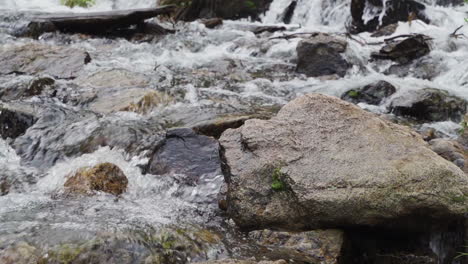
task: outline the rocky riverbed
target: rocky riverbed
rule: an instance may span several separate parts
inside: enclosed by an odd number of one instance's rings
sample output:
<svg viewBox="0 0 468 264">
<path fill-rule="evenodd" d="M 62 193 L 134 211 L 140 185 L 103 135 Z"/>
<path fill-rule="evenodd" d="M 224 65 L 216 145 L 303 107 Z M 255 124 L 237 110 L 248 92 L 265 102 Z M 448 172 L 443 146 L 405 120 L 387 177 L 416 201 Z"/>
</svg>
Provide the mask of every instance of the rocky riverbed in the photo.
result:
<svg viewBox="0 0 468 264">
<path fill-rule="evenodd" d="M 459 256 L 468 242 L 468 29 L 463 18 L 468 17 L 468 6 L 457 0 L 255 0 L 249 1 L 185 0 L 97 0 L 89 7 L 66 7 L 57 0 L 0 0 L 0 264 L 39 263 L 272 264 L 296 263 L 345 264 L 415 263 L 468 264 L 468 257 Z M 170 5 L 173 12 L 132 24 L 105 20 L 111 27 L 91 27 L 96 20 L 74 20 L 88 25 L 68 27 L 47 22 L 47 17 L 62 21 L 73 17 L 85 17 L 87 13 L 133 9 L 146 10 L 157 5 Z"/>
</svg>

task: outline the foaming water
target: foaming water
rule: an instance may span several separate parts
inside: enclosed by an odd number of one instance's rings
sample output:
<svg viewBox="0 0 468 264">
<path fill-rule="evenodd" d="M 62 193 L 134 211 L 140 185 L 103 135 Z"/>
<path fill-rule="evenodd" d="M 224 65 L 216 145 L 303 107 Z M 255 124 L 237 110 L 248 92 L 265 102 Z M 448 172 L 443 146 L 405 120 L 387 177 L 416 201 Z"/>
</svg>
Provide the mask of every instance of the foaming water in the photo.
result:
<svg viewBox="0 0 468 264">
<path fill-rule="evenodd" d="M 426 12 L 432 21 L 431 25 L 418 21 L 407 23 L 400 22 L 394 35 L 420 33 L 431 36 L 432 51 L 427 57 L 430 64 L 435 64 L 438 71 L 431 79 L 422 79 L 412 73 L 405 77 L 383 74 L 393 63 L 369 61 L 371 53 L 379 50 L 381 46 L 361 44 L 383 41 L 386 37 L 374 38 L 367 32 L 353 37 L 363 43 L 349 39 L 345 57 L 353 66 L 344 78 L 327 80 L 307 77 L 294 73 L 297 59 L 296 48 L 300 38 L 276 38 L 287 34 L 323 31 L 344 38 L 345 26 L 350 18 L 348 0 L 299 0 L 289 26 L 282 23 L 282 15 L 293 0 L 274 0 L 261 22 L 225 21 L 221 28 L 212 30 L 197 22 L 176 25 L 177 32 L 148 43 L 133 42 L 123 39 L 71 36 L 56 34 L 40 40 L 18 39 L 8 35 L 0 35 L 0 43 L 7 47 L 29 43 L 39 43 L 49 45 L 65 45 L 87 51 L 93 59 L 76 80 L 57 80 L 58 98 L 46 99 L 36 96 L 24 101 L 44 107 L 61 108 L 54 115 L 58 122 L 41 123 L 55 128 L 47 130 L 35 127 L 21 138 L 29 149 L 30 139 L 45 145 L 57 129 L 61 132 L 54 142 L 74 145 L 105 124 L 113 124 L 147 128 L 142 123 L 168 123 L 167 127 L 193 124 L 223 115 L 255 112 L 258 108 L 281 106 L 300 95 L 315 92 L 338 96 L 351 89 L 356 89 L 381 80 L 390 82 L 398 91 L 379 106 L 359 105 L 365 109 L 378 113 L 386 113 L 393 98 L 407 95 L 412 91 L 429 87 L 441 89 L 468 100 L 468 41 L 462 38 L 456 39 L 449 36 L 464 20 L 468 7 L 447 8 L 434 5 L 428 6 Z M 156 225 L 188 221 L 193 223 L 219 225 L 216 197 L 224 180 L 222 175 L 203 175 L 196 185 L 188 185 L 179 180 L 183 175 L 167 176 L 144 174 L 140 168 L 147 164 L 148 156 L 132 154 L 119 148 L 102 147 L 87 154 L 79 152 L 65 155 L 57 144 L 46 145 L 42 152 L 54 148 L 60 157 L 56 163 L 40 168 L 30 168 L 21 163 L 21 157 L 29 157 L 27 153 L 20 157 L 12 148 L 10 143 L 0 139 L 0 163 L 9 178 L 16 178 L 22 183 L 0 198 L 0 244 L 4 238 L 14 241 L 21 237 L 33 236 L 39 239 L 49 239 L 47 231 L 51 229 L 90 232 L 142 223 Z M 128 178 L 128 191 L 118 198 L 102 193 L 92 197 L 70 198 L 62 197 L 64 183 L 71 174 L 80 168 L 93 166 L 103 162 L 111 162 L 120 167 Z M 110 100 L 109 94 L 116 95 L 129 89 L 149 89 L 167 94 L 173 100 L 142 113 L 90 114 L 90 100 Z M 12 11 L 77 12 L 150 7 L 155 5 L 155 0 L 96 0 L 96 5 L 89 9 L 64 7 L 59 0 L 0 0 L 0 8 Z M 128 79 L 136 80 L 125 87 L 113 80 L 93 86 L 86 83 L 94 76 L 102 76 L 115 69 L 128 74 Z M 460 126 L 451 121 L 423 125 L 437 130 L 447 137 L 454 138 Z M 288 31 L 256 36 L 251 30 L 259 26 L 273 24 L 287 26 Z M 30 81 L 30 77 L 6 76 L 1 79 L 3 85 L 13 87 Z M 156 125 L 146 129 L 157 133 L 161 127 Z M 468 36 L 468 27 L 463 27 L 458 32 Z M 42 164 L 41 160 L 32 157 L 31 164 Z M 10 23 L 7 18 L 0 26 Z"/>
</svg>

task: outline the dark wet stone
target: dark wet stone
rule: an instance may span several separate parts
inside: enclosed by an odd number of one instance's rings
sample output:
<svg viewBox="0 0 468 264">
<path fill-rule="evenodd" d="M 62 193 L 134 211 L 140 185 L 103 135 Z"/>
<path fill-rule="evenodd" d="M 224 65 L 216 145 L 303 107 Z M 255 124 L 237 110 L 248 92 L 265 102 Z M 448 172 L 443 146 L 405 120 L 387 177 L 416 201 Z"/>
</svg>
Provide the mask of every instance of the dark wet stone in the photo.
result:
<svg viewBox="0 0 468 264">
<path fill-rule="evenodd" d="M 203 19 L 199 21 L 207 27 L 205 28 L 209 28 L 212 29 L 217 27 L 223 24 L 223 22 L 222 18 L 213 18 L 209 19 Z"/>
<path fill-rule="evenodd" d="M 297 52 L 298 60 L 296 72 L 305 74 L 309 77 L 315 77 L 335 74 L 342 77 L 346 74 L 347 69 L 352 66 L 340 55 L 346 50 L 347 45 L 346 41 L 321 33 L 319 33 L 311 38 L 300 41 L 297 47 Z"/>
<path fill-rule="evenodd" d="M 291 21 L 295 10 L 297 5 L 297 1 L 295 0 L 293 0 L 290 4 L 285 10 L 282 15 L 282 19 L 285 24 L 289 24 Z"/>
<path fill-rule="evenodd" d="M 430 47 L 428 43 L 428 37 L 424 35 L 416 35 L 400 40 L 396 40 L 388 43 L 377 53 L 371 54 L 372 58 L 379 59 L 383 59 L 395 61 L 401 64 L 406 64 L 410 62 L 415 59 L 422 57 L 426 55 L 430 52 Z"/>
<path fill-rule="evenodd" d="M 412 117 L 420 121 L 441 121 L 450 120 L 456 122 L 460 122 L 466 112 L 467 107 L 467 103 L 464 99 L 454 96 L 448 94 L 448 92 L 442 90 L 429 88 L 413 91 L 406 95 L 395 98 L 392 102 L 390 108 L 395 115 Z"/>
<path fill-rule="evenodd" d="M 36 116 L 31 113 L 27 111 L 23 111 L 15 107 L 11 108 L 4 105 L 0 105 L 0 135 L 3 139 L 10 138 L 14 139 L 25 133 L 27 129 L 33 125 L 37 120 Z"/>
<path fill-rule="evenodd" d="M 195 183 L 202 175 L 211 174 L 221 174 L 221 161 L 219 155 L 220 148 L 218 143 L 215 139 L 195 133 L 192 129 L 186 128 L 178 128 L 167 131 L 166 138 L 162 144 L 158 146 L 149 163 L 148 172 L 152 174 L 162 175 L 173 174 L 185 174 L 189 183 Z"/>
<path fill-rule="evenodd" d="M 261 34 L 265 32 L 273 33 L 278 31 L 282 31 L 286 30 L 286 27 L 282 26 L 259 26 L 261 27 L 257 27 L 253 32 L 257 35 L 257 34 Z"/>
<path fill-rule="evenodd" d="M 380 81 L 375 83 L 367 85 L 362 88 L 358 89 L 353 89 L 348 91 L 341 96 L 341 99 L 357 104 L 363 102 L 369 104 L 375 105 L 379 105 L 382 101 L 390 96 L 396 92 L 396 88 L 391 84 L 385 81 Z"/>
<path fill-rule="evenodd" d="M 186 21 L 193 21 L 202 18 L 213 18 L 218 17 L 224 19 L 230 19 L 249 18 L 258 19 L 260 15 L 267 11 L 272 0 L 260 0 L 238 1 L 210 0 L 194 0 L 186 2 L 178 0 L 165 0 L 160 2 L 163 4 L 174 4 L 179 6 L 179 9 L 175 18 Z"/>
<path fill-rule="evenodd" d="M 387 1 L 387 10 L 382 20 L 382 24 L 380 21 L 379 14 L 369 20 L 365 24 L 363 16 L 366 12 L 366 8 L 374 8 L 372 9 L 382 8 L 382 2 L 378 0 L 351 0 L 351 8 L 352 24 L 350 29 L 352 33 L 357 33 L 365 31 L 372 32 L 382 27 L 402 21 L 405 21 L 419 19 L 427 23 L 431 22 L 424 13 L 425 5 L 413 0 L 393 0 Z"/>
<path fill-rule="evenodd" d="M 45 74 L 50 75 L 56 78 L 65 79 L 75 78 L 87 63 L 91 61 L 90 55 L 85 51 L 73 48 L 58 46 L 53 46 L 41 44 L 25 44 L 27 45 L 17 46 L 10 48 L 3 49 L 0 53 L 0 59 L 3 63 L 0 66 L 0 74 L 8 74 L 15 73 L 35 75 L 40 74 Z"/>
</svg>

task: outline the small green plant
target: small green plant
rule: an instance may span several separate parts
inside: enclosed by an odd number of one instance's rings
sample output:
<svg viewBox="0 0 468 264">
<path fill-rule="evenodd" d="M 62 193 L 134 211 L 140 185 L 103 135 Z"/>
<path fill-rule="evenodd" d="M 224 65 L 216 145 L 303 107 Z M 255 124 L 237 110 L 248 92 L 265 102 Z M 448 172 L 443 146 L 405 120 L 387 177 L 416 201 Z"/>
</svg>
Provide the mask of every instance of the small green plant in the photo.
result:
<svg viewBox="0 0 468 264">
<path fill-rule="evenodd" d="M 285 177 L 284 173 L 281 172 L 281 168 L 276 168 L 273 170 L 272 177 L 272 181 L 271 188 L 276 191 L 280 191 L 285 190 L 286 186 L 286 185 L 283 181 L 284 175 Z"/>
<path fill-rule="evenodd" d="M 95 4 L 95 0 L 61 0 L 61 2 L 62 4 L 71 8 L 75 7 L 75 6 L 87 8 L 90 7 Z"/>
<path fill-rule="evenodd" d="M 350 90 L 349 92 L 348 90 L 348 95 L 353 98 L 355 98 L 359 96 L 359 92 L 354 90 Z"/>
</svg>

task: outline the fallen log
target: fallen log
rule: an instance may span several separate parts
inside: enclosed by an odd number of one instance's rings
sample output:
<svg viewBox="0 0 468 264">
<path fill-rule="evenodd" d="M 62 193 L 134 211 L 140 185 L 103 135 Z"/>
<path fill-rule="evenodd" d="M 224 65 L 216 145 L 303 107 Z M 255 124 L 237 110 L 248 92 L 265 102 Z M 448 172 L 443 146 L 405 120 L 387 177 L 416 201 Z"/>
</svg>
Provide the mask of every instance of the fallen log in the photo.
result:
<svg viewBox="0 0 468 264">
<path fill-rule="evenodd" d="M 159 6 L 161 7 L 152 8 L 125 10 L 121 10 L 102 12 L 78 13 L 46 15 L 34 17 L 21 34 L 22 36 L 37 37 L 46 32 L 60 31 L 64 32 L 100 34 L 123 28 L 127 28 L 133 25 L 137 25 L 142 23 L 146 20 L 160 15 L 169 14 L 175 11 L 176 6 L 172 5 Z"/>
</svg>

